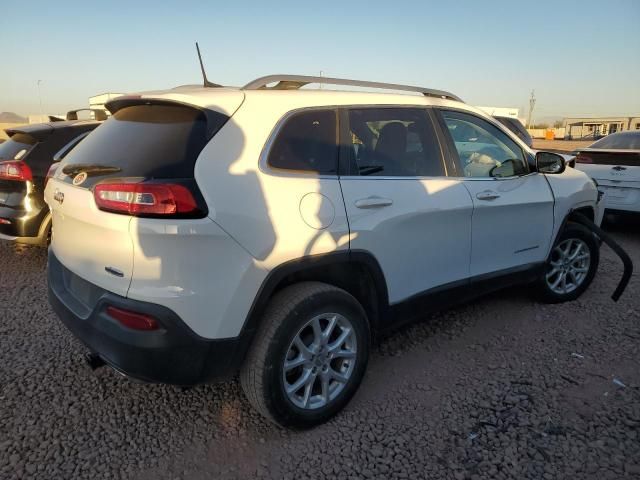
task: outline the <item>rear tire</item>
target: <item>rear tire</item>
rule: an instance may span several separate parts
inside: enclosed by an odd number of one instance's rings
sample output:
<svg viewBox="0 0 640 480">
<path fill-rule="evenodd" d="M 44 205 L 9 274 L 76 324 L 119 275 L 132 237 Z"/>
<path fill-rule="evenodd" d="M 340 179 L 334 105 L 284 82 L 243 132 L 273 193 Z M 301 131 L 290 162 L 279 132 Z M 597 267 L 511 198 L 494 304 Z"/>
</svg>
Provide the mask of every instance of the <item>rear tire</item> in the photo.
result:
<svg viewBox="0 0 640 480">
<path fill-rule="evenodd" d="M 558 303 L 575 300 L 588 288 L 596 273 L 599 262 L 599 243 L 593 233 L 584 226 L 573 223 L 568 223 L 556 242 L 548 259 L 543 273 L 536 283 L 536 288 L 539 300 L 545 303 Z"/>
<path fill-rule="evenodd" d="M 323 423 L 343 409 L 359 387 L 368 363 L 370 340 L 370 331 L 365 312 L 356 299 L 344 290 L 320 282 L 303 282 L 285 288 L 274 296 L 266 309 L 260 326 L 240 373 L 240 382 L 249 402 L 264 416 L 271 421 L 284 427 L 307 428 Z"/>
</svg>

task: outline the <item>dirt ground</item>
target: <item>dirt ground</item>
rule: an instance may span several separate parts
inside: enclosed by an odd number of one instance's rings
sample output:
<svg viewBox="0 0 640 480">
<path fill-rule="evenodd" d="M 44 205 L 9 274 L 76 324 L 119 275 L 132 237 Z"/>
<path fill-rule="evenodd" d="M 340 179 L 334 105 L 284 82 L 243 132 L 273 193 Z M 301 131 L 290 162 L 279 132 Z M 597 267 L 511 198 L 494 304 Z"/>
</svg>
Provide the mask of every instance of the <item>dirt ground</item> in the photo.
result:
<svg viewBox="0 0 640 480">
<path fill-rule="evenodd" d="M 593 143 L 593 140 L 585 141 L 556 140 L 533 139 L 533 148 L 539 150 L 555 151 L 561 153 L 570 153 L 577 149 L 586 147 Z"/>
<path fill-rule="evenodd" d="M 3 242 L 0 246 L 0 468 L 1 479 L 167 479 L 322 478 L 355 479 L 617 479 L 640 478 L 640 281 L 637 272 L 618 304 L 609 299 L 621 273 L 619 260 L 607 249 L 603 249 L 598 276 L 587 292 L 577 301 L 560 305 L 541 305 L 532 300 L 526 288 L 511 289 L 431 317 L 388 338 L 375 348 L 361 389 L 345 411 L 326 424 L 306 432 L 285 431 L 267 423 L 249 407 L 236 381 L 184 390 L 173 387 L 132 383 L 106 368 L 91 372 L 81 359 L 86 349 L 67 331 L 51 311 L 46 300 L 46 253 L 36 248 L 18 248 Z M 640 225 L 636 219 L 611 223 L 607 227 L 640 266 Z"/>
</svg>

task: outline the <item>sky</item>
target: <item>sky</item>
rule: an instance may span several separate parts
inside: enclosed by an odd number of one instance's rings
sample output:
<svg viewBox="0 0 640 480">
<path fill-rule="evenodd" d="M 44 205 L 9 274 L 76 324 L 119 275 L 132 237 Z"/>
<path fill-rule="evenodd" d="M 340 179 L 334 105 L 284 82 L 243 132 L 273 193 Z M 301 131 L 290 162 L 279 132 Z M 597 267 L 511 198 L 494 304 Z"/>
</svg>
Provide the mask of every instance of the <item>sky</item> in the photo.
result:
<svg viewBox="0 0 640 480">
<path fill-rule="evenodd" d="M 521 108 L 520 116 L 526 116 L 532 89 L 536 94 L 534 119 L 581 115 L 640 115 L 640 0 L 492 1 L 488 0 L 404 1 L 249 1 L 118 1 L 100 2 L 80 1 L 42 2 L 35 0 L 23 4 L 7 3 L 0 14 L 0 40 L 2 47 L 0 74 L 0 111 L 30 114 L 43 113 L 57 113 L 88 106 L 88 97 L 105 92 L 134 92 L 202 82 L 193 42 L 199 41 L 209 80 L 227 85 L 242 85 L 259 76 L 276 73 L 319 75 L 418 85 L 451 91 L 470 104 Z"/>
</svg>

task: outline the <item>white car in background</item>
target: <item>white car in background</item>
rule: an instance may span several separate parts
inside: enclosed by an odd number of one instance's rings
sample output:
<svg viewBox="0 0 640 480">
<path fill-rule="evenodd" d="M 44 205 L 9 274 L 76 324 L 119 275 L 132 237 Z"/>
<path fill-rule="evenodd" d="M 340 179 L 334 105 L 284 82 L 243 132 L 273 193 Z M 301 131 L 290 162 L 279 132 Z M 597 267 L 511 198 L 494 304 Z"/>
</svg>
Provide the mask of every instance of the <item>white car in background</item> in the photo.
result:
<svg viewBox="0 0 640 480">
<path fill-rule="evenodd" d="M 625 131 L 611 134 L 597 141 L 588 147 L 576 151 L 576 168 L 584 172 L 596 181 L 598 185 L 598 189 L 604 193 L 604 208 L 609 211 L 630 212 L 640 212 L 640 131 Z"/>
<path fill-rule="evenodd" d="M 103 362 L 130 376 L 150 382 L 192 385 L 240 373 L 241 384 L 251 404 L 269 419 L 284 426 L 308 427 L 325 421 L 343 408 L 358 388 L 366 369 L 372 337 L 433 310 L 508 286 L 519 284 L 546 302 L 573 301 L 585 291 L 596 273 L 600 246 L 592 232 L 576 222 L 576 211 L 599 223 L 602 217 L 595 185 L 584 173 L 566 168 L 562 156 L 532 151 L 498 122 L 446 91 L 341 79 L 280 75 L 256 79 L 242 88 L 213 86 L 180 88 L 121 97 L 106 103 L 113 115 L 64 159 L 45 187 L 55 232 L 49 253 L 49 300 L 62 321 L 89 348 L 93 366 Z M 300 87 L 319 83 L 385 89 L 384 93 L 305 89 Z"/>
</svg>

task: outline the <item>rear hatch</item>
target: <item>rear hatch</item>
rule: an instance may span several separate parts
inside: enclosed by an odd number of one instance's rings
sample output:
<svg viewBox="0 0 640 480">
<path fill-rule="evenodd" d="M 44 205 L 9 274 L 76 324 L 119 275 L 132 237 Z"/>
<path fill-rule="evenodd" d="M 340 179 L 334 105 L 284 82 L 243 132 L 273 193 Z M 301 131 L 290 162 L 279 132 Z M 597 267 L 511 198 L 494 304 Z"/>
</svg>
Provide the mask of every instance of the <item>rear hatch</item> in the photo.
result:
<svg viewBox="0 0 640 480">
<path fill-rule="evenodd" d="M 18 133 L 13 135 L 6 141 L 0 144 L 0 208 L 5 207 L 14 208 L 20 206 L 24 197 L 27 192 L 27 182 L 32 179 L 29 170 L 24 162 L 29 153 L 37 143 L 37 139 L 29 134 Z"/>
<path fill-rule="evenodd" d="M 112 107 L 113 115 L 82 142 L 64 159 L 47 185 L 45 194 L 53 216 L 52 251 L 61 263 L 79 277 L 100 287 L 126 297 L 133 273 L 134 249 L 130 229 L 133 217 L 152 217 L 159 222 L 169 218 L 199 218 L 207 215 L 207 209 L 194 178 L 194 165 L 199 154 L 213 134 L 229 119 L 227 115 L 214 111 L 160 99 L 122 98 Z M 76 298 L 86 304 L 90 300 L 83 297 L 88 289 L 79 283 L 78 287 L 67 285 Z"/>
<path fill-rule="evenodd" d="M 601 189 L 606 192 L 607 203 L 623 205 L 636 203 L 639 199 L 640 179 L 640 150 L 604 150 L 587 148 L 576 152 L 576 168 L 586 173 L 596 180 Z"/>
</svg>

